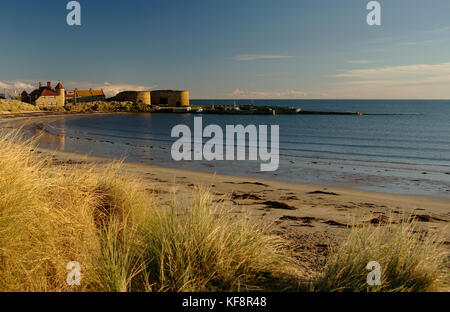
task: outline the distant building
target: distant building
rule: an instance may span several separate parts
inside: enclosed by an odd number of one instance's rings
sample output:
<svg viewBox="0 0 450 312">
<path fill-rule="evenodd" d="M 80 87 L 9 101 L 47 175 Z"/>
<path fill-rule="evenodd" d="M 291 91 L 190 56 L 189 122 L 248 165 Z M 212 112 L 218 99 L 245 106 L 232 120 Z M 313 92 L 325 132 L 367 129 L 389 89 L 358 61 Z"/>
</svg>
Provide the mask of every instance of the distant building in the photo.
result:
<svg viewBox="0 0 450 312">
<path fill-rule="evenodd" d="M 153 105 L 173 107 L 189 107 L 190 105 L 189 96 L 189 92 L 184 90 L 180 91 L 176 90 L 158 90 L 151 92 L 151 102 Z"/>
<path fill-rule="evenodd" d="M 22 97 L 20 93 L 18 93 L 15 89 L 10 95 L 11 99 L 13 100 L 22 101 Z"/>
<path fill-rule="evenodd" d="M 52 87 L 51 82 L 47 82 L 47 86 L 43 86 L 41 82 L 39 84 L 39 88 L 34 90 L 28 95 L 28 99 L 25 102 L 38 106 L 39 108 L 50 107 L 64 106 L 65 102 L 65 93 L 64 86 L 60 83 L 58 83 L 54 90 Z M 21 93 L 24 100 L 25 91 Z"/>
<path fill-rule="evenodd" d="M 93 90 L 92 88 L 88 90 L 78 90 L 78 89 L 66 91 L 65 95 L 66 99 L 66 103 L 90 102 L 97 101 L 104 101 L 106 98 L 103 89 L 97 90 Z"/>
<path fill-rule="evenodd" d="M 24 90 L 21 94 L 21 101 L 23 102 L 30 103 L 29 98 L 30 100 L 30 97 L 28 93 Z"/>
<path fill-rule="evenodd" d="M 124 91 L 119 93 L 114 97 L 110 100 L 121 101 L 128 101 L 141 104 L 152 105 L 151 100 L 150 91 Z"/>
<path fill-rule="evenodd" d="M 87 90 L 65 90 L 65 88 L 60 81 L 53 90 L 51 82 L 47 82 L 47 86 L 43 86 L 41 82 L 39 82 L 39 88 L 34 90 L 29 94 L 24 90 L 20 95 L 20 100 L 42 108 L 47 107 L 62 107 L 67 103 L 90 102 L 94 101 L 105 100 L 105 95 L 103 90 L 95 90 L 91 89 Z M 18 94 L 15 96 L 19 97 Z"/>
<path fill-rule="evenodd" d="M 190 107 L 189 96 L 189 91 L 165 90 L 159 90 L 157 91 L 124 91 L 119 93 L 115 96 L 109 99 L 115 101 L 130 101 L 135 103 L 139 103 L 149 105 L 154 105 L 168 107 Z"/>
</svg>

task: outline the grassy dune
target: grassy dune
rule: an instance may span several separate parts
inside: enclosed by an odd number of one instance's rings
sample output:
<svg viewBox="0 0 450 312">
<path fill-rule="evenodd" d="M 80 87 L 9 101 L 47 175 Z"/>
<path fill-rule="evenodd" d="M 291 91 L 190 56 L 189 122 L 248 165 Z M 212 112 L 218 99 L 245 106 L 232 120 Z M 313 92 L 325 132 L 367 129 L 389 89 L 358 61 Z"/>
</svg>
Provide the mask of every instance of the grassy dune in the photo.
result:
<svg viewBox="0 0 450 312">
<path fill-rule="evenodd" d="M 441 237 L 437 234 L 417 233 L 416 223 L 405 220 L 397 224 L 379 225 L 375 227 L 353 227 L 346 241 L 338 248 L 331 250 L 327 265 L 322 275 L 315 283 L 316 291 L 347 291 L 360 292 L 364 291 L 375 292 L 413 292 L 444 291 L 444 282 L 449 279 L 448 264 L 448 255 L 444 250 Z M 367 285 L 367 275 L 373 268 L 367 269 L 368 264 L 373 261 L 379 262 L 381 274 L 380 285 L 371 286 Z"/>
<path fill-rule="evenodd" d="M 4 100 L 0 99 L 0 112 L 8 112 L 15 113 L 33 111 L 39 111 L 39 109 L 33 105 L 28 104 L 20 101 L 14 100 Z"/>
<path fill-rule="evenodd" d="M 284 277 L 295 271 L 281 239 L 268 233 L 267 229 L 252 223 L 245 218 L 232 218 L 222 209 L 211 204 L 207 192 L 199 189 L 192 203 L 179 204 L 174 197 L 172 204 L 161 204 L 145 191 L 140 181 L 125 176 L 117 164 L 100 171 L 93 167 L 74 168 L 54 167 L 49 160 L 37 158 L 29 143 L 17 143 L 17 138 L 10 134 L 0 140 L 0 291 L 217 291 L 262 289 L 266 285 L 274 290 L 285 286 Z M 66 282 L 67 271 L 66 264 L 74 260 L 81 264 L 82 281 L 80 286 L 68 286 Z"/>
<path fill-rule="evenodd" d="M 288 243 L 270 233 L 270 229 L 242 216 L 237 217 L 211 201 L 207 191 L 198 188 L 191 202 L 179 202 L 174 194 L 172 203 L 163 203 L 145 189 L 141 181 L 127 176 L 118 164 L 103 169 L 92 166 L 74 167 L 54 166 L 50 160 L 39 158 L 33 150 L 32 142 L 23 142 L 13 133 L 1 133 L 0 141 L 0 291 L 243 291 L 247 290 L 384 291 L 421 291 L 438 289 L 442 259 L 440 248 L 434 239 L 418 236 L 412 232 L 413 225 L 360 228 L 355 228 L 342 246 L 331 254 L 328 264 L 318 280 L 309 281 L 309 288 L 305 288 Z M 367 261 L 378 260 L 383 269 L 382 287 L 368 289 L 365 279 Z M 69 286 L 66 281 L 68 270 L 65 266 L 72 261 L 80 262 L 82 278 L 80 286 Z"/>
</svg>

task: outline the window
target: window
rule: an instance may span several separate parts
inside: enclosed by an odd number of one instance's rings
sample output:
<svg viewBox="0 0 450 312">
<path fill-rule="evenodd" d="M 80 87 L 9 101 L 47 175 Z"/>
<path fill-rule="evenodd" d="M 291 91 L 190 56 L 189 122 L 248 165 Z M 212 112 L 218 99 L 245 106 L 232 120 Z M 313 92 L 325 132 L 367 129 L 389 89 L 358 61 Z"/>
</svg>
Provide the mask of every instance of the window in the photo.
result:
<svg viewBox="0 0 450 312">
<path fill-rule="evenodd" d="M 160 98 L 160 104 L 163 105 L 168 105 L 168 98 Z"/>
</svg>

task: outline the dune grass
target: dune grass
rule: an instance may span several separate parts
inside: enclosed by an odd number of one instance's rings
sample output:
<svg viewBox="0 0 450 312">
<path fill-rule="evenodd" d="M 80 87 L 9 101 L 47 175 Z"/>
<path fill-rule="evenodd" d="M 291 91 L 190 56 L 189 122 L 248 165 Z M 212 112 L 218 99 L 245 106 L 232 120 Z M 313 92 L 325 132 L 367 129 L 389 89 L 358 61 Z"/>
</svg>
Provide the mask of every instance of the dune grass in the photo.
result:
<svg viewBox="0 0 450 312">
<path fill-rule="evenodd" d="M 50 159 L 39 157 L 33 150 L 33 142 L 23 142 L 15 132 L 0 133 L 0 291 L 47 291 L 51 292 L 80 291 L 122 292 L 129 291 L 250 291 L 257 290 L 280 291 L 284 290 L 341 291 L 425 291 L 442 290 L 441 283 L 449 275 L 442 265 L 446 259 L 436 235 L 418 233 L 415 223 L 407 222 L 376 226 L 353 227 L 346 241 L 330 252 L 327 264 L 319 278 L 310 282 L 312 288 L 306 288 L 297 269 L 287 242 L 272 234 L 269 227 L 258 224 L 241 214 L 236 215 L 212 202 L 208 191 L 200 188 L 196 190 L 191 201 L 173 195 L 171 203 L 162 202 L 152 195 L 138 179 L 127 176 L 118 163 L 105 168 L 92 166 L 54 166 Z M 377 261 L 381 266 L 381 286 L 369 286 L 366 281 L 368 271 L 365 266 L 372 261 Z M 67 285 L 67 263 L 77 261 L 81 266 L 81 286 Z"/>
<path fill-rule="evenodd" d="M 40 111 L 38 110 L 40 109 L 33 105 L 19 101 L 15 100 L 8 100 L 0 99 L 0 112 L 7 112 L 16 113 L 23 112 L 36 111 Z"/>
<path fill-rule="evenodd" d="M 450 276 L 444 269 L 444 262 L 448 260 L 448 256 L 442 247 L 442 240 L 438 234 L 423 233 L 418 231 L 417 224 L 407 219 L 398 224 L 390 223 L 386 225 L 353 227 L 346 241 L 337 248 L 331 250 L 325 270 L 321 276 L 315 283 L 315 290 L 325 292 L 340 291 L 363 292 L 415 292 L 442 291 L 443 281 Z M 367 275 L 375 268 L 367 269 L 368 264 L 373 261 L 379 262 L 381 275 L 380 285 L 369 286 L 367 282 Z"/>
<path fill-rule="evenodd" d="M 280 238 L 268 234 L 268 229 L 253 223 L 241 215 L 230 219 L 230 214 L 225 210 L 211 204 L 209 193 L 202 191 L 197 194 L 192 206 L 183 206 L 173 202 L 169 210 L 154 210 L 152 216 L 145 225 L 145 234 L 146 258 L 150 259 L 147 268 L 158 274 L 151 276 L 151 284 L 155 290 L 174 291 L 219 291 L 224 289 L 234 291 L 262 289 L 263 285 L 276 279 L 274 272 L 286 272 L 292 263 L 284 250 L 285 244 Z M 291 272 L 296 270 L 291 267 Z"/>
<path fill-rule="evenodd" d="M 73 167 L 54 166 L 49 159 L 39 158 L 33 150 L 33 142 L 23 142 L 13 133 L 2 133 L 0 142 L 0 291 L 203 291 L 282 290 L 287 286 L 296 288 L 295 269 L 284 243 L 279 237 L 271 235 L 267 229 L 242 217 L 236 218 L 211 202 L 207 191 L 198 189 L 191 203 L 173 198 L 172 203 L 163 203 L 147 192 L 140 181 L 127 176 L 117 163 L 104 169 L 91 166 Z M 66 281 L 68 271 L 66 267 L 72 260 L 81 264 L 81 286 L 69 286 Z"/>
</svg>

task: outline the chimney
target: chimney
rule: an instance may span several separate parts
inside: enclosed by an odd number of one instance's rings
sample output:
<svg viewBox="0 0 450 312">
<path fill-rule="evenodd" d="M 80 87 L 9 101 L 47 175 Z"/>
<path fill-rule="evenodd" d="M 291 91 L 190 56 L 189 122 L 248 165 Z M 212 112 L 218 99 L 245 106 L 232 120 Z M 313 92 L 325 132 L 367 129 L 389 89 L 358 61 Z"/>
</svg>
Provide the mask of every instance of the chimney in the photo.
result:
<svg viewBox="0 0 450 312">
<path fill-rule="evenodd" d="M 51 82 L 49 82 L 51 81 L 47 82 L 47 88 L 51 89 Z"/>
<path fill-rule="evenodd" d="M 39 82 L 39 88 L 42 88 L 42 82 Z"/>
</svg>

